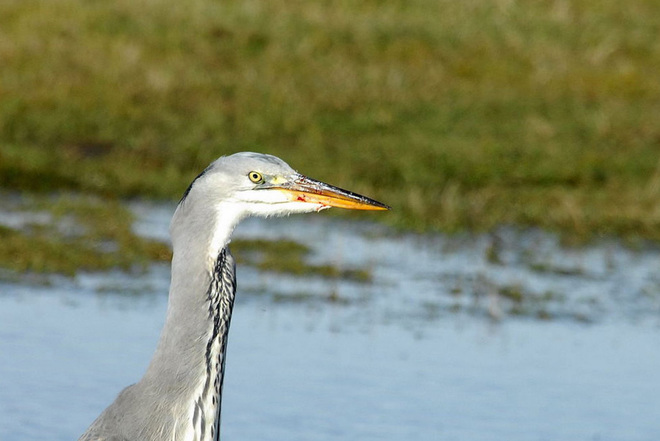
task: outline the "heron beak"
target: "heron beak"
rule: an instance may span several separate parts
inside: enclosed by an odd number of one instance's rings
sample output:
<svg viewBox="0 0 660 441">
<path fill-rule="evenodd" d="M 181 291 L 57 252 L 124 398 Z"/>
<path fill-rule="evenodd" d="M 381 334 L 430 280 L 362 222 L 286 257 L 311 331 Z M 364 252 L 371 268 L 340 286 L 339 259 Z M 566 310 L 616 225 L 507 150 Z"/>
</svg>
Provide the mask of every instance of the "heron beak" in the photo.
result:
<svg viewBox="0 0 660 441">
<path fill-rule="evenodd" d="M 275 187 L 286 194 L 291 201 L 305 202 L 315 204 L 319 204 L 326 207 L 336 207 L 348 209 L 363 210 L 389 210 L 390 207 L 373 199 L 318 181 L 308 178 L 302 175 L 298 175 L 295 179 L 279 186 Z"/>
</svg>

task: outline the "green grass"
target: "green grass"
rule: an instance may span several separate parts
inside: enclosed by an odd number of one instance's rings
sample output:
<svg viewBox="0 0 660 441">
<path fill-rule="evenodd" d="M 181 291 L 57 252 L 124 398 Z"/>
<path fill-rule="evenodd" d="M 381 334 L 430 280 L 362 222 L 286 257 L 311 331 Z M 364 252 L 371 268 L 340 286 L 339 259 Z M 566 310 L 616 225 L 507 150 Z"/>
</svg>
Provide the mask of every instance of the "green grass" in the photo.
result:
<svg viewBox="0 0 660 441">
<path fill-rule="evenodd" d="M 515 2 L 509 0 L 444 2 L 433 0 L 284 0 L 82 1 L 5 0 L 0 5 L 0 188 L 34 193 L 67 190 L 119 198 L 135 196 L 177 199 L 193 177 L 217 156 L 241 150 L 254 150 L 276 154 L 307 175 L 372 196 L 394 207 L 389 214 L 359 215 L 414 230 L 488 230 L 502 223 L 541 227 L 582 239 L 603 235 L 660 239 L 660 6 L 657 0 L 567 0 Z"/>
<path fill-rule="evenodd" d="M 289 274 L 297 276 L 318 276 L 328 278 L 338 278 L 360 282 L 370 282 L 372 278 L 370 270 L 360 268 L 346 269 L 331 264 L 310 264 L 305 261 L 310 252 L 309 248 L 297 242 L 286 240 L 275 241 L 254 239 L 250 240 L 244 239 L 234 239 L 231 244 L 230 249 L 236 256 L 237 263 L 250 265 L 264 271 L 270 271 Z"/>
</svg>

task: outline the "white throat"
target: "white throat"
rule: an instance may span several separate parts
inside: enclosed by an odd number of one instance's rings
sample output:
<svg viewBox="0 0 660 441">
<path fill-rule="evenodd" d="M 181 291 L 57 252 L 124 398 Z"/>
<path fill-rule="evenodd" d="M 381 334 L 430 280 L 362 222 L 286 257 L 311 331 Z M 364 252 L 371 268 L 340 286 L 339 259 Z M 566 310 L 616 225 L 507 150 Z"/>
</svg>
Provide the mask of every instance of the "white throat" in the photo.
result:
<svg viewBox="0 0 660 441">
<path fill-rule="evenodd" d="M 239 222 L 246 216 L 245 212 L 239 204 L 231 203 L 220 203 L 215 207 L 216 211 L 214 218 L 213 232 L 208 245 L 207 257 L 210 261 L 211 266 L 215 263 L 221 250 L 229 244 L 231 235 Z"/>
</svg>

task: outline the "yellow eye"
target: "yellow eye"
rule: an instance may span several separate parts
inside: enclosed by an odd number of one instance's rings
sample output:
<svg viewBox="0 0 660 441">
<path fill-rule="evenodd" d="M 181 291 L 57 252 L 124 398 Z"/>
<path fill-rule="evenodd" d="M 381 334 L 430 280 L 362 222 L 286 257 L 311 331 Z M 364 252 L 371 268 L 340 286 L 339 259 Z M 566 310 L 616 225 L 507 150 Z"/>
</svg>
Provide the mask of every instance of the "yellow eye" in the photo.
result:
<svg viewBox="0 0 660 441">
<path fill-rule="evenodd" d="M 261 173 L 255 171 L 251 171 L 248 175 L 249 178 L 253 183 L 260 184 L 264 182 L 263 175 L 262 177 Z"/>
</svg>

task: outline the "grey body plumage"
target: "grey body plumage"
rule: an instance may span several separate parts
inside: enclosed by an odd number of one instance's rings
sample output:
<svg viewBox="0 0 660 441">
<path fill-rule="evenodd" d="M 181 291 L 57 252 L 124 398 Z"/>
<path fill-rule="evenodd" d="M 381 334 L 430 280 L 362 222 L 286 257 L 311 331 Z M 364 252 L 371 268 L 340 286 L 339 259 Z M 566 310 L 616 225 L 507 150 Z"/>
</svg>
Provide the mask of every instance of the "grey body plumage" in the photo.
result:
<svg viewBox="0 0 660 441">
<path fill-rule="evenodd" d="M 240 220 L 251 215 L 267 217 L 317 211 L 334 206 L 359 209 L 388 209 L 383 204 L 302 176 L 277 157 L 254 153 L 240 153 L 218 159 L 193 181 L 177 207 L 170 228 L 173 247 L 172 269 L 167 318 L 156 350 L 147 371 L 139 382 L 124 389 L 110 406 L 104 410 L 78 441 L 215 441 L 220 439 L 220 411 L 228 333 L 236 290 L 235 265 L 228 247 L 231 234 Z"/>
</svg>

